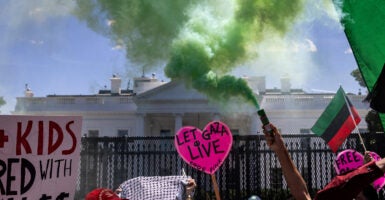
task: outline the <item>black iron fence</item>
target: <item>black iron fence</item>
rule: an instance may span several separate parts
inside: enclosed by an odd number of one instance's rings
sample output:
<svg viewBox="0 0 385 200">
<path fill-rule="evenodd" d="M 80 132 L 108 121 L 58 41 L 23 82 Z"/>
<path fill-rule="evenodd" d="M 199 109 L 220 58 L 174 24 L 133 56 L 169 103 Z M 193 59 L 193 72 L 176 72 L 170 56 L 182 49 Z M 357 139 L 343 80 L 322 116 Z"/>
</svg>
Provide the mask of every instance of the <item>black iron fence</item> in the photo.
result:
<svg viewBox="0 0 385 200">
<path fill-rule="evenodd" d="M 182 168 L 196 180 L 198 186 L 195 195 L 195 199 L 215 199 L 211 176 L 188 166 L 179 156 L 175 149 L 173 137 L 121 137 L 119 138 L 82 138 L 82 144 L 80 173 L 76 193 L 77 199 L 83 199 L 88 192 L 98 187 L 116 189 L 123 181 L 140 176 L 156 176 L 179 175 Z M 268 148 L 263 136 L 234 136 L 232 149 L 226 160 L 215 175 L 220 191 L 221 199 L 225 200 L 238 199 L 236 200 L 246 199 L 253 195 L 257 195 L 263 199 L 286 199 L 290 197 L 279 163 L 275 155 Z M 330 181 L 335 174 L 333 166 L 333 159 L 337 155 L 330 151 L 322 139 L 313 135 L 284 135 L 285 142 L 292 158 L 307 183 L 312 195 Z M 383 158 L 385 152 L 385 148 L 381 148 L 381 144 L 385 144 L 385 137 L 384 133 L 371 134 L 361 133 L 366 148 L 377 153 Z M 364 151 L 357 134 L 351 134 L 341 149 L 355 149 L 360 152 Z"/>
</svg>

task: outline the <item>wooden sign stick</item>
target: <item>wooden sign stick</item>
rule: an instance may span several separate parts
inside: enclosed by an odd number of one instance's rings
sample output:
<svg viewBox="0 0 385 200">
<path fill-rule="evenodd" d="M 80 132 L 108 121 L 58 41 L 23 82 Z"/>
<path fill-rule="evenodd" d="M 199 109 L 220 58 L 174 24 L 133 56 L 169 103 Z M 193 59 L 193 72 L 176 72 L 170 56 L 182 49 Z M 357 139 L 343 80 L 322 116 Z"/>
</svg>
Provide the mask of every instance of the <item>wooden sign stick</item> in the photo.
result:
<svg viewBox="0 0 385 200">
<path fill-rule="evenodd" d="M 219 189 L 215 175 L 216 174 L 211 174 L 211 176 L 212 180 L 215 193 L 216 199 L 216 200 L 220 200 L 221 199 L 220 196 Z"/>
</svg>

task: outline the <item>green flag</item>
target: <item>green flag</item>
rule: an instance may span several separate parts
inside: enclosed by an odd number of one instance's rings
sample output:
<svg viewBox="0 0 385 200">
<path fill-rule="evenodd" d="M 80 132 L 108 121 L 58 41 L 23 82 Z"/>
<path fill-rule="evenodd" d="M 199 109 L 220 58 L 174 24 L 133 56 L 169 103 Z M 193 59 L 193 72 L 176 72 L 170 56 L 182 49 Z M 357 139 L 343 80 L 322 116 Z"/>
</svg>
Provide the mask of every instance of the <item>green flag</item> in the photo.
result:
<svg viewBox="0 0 385 200">
<path fill-rule="evenodd" d="M 357 124 L 361 121 L 359 114 L 346 95 L 341 86 L 335 95 L 319 118 L 311 129 L 313 133 L 319 136 L 325 140 L 333 152 L 336 152 L 342 144 L 355 128 Z"/>
<path fill-rule="evenodd" d="M 342 13 L 341 23 L 342 23 L 346 35 L 351 47 L 357 63 L 364 80 L 369 91 L 371 92 L 380 74 L 385 62 L 385 0 L 334 0 L 334 4 L 341 9 Z M 380 114 L 383 127 L 385 127 L 385 114 Z"/>
</svg>

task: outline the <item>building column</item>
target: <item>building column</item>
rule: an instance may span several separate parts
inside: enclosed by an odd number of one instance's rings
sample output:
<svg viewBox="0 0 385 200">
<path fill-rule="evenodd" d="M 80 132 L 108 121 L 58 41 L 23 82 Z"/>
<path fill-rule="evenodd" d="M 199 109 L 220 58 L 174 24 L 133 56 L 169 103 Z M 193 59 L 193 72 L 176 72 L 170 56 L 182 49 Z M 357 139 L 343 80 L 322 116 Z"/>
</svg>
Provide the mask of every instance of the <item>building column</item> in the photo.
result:
<svg viewBox="0 0 385 200">
<path fill-rule="evenodd" d="M 145 136 L 144 129 L 145 131 L 145 122 L 144 124 L 145 116 L 147 114 L 143 113 L 137 113 L 136 118 L 136 129 L 134 137 L 135 136 Z"/>
<path fill-rule="evenodd" d="M 175 132 L 174 130 L 175 134 L 181 127 L 182 129 L 183 121 L 183 117 L 182 119 L 183 113 L 176 113 L 174 114 L 175 120 Z"/>
</svg>

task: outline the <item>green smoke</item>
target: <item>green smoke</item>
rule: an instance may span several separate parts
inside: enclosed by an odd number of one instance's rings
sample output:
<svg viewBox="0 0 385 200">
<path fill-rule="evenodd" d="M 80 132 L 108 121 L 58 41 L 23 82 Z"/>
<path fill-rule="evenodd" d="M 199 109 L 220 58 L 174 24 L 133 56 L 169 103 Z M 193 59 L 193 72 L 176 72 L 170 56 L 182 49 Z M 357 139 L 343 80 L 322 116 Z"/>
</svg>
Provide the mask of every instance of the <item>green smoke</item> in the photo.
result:
<svg viewBox="0 0 385 200">
<path fill-rule="evenodd" d="M 200 7 L 190 13 L 189 19 L 183 29 L 178 36 L 173 42 L 170 59 L 165 69 L 166 75 L 173 79 L 182 79 L 189 84 L 198 90 L 217 100 L 227 99 L 232 96 L 239 96 L 243 97 L 258 108 L 258 103 L 254 96 L 252 91 L 244 80 L 227 75 L 225 74 L 246 59 L 255 56 L 250 49 L 255 44 L 263 39 L 265 33 L 273 33 L 283 34 L 286 32 L 302 5 L 302 1 L 273 1 L 269 0 L 263 1 L 246 0 L 235 2 L 234 13 L 228 17 L 225 24 L 222 20 L 222 15 L 214 12 L 209 8 L 203 9 Z"/>
<path fill-rule="evenodd" d="M 127 58 L 132 62 L 141 67 L 145 67 L 144 71 L 152 66 L 156 66 L 159 62 L 163 62 L 168 59 L 171 43 L 178 34 L 180 29 L 182 28 L 187 19 L 186 13 L 188 8 L 200 1 L 198 0 L 183 0 L 179 1 L 171 0 L 77 0 L 77 7 L 73 13 L 81 20 L 85 21 L 91 29 L 108 37 L 117 45 L 125 47 Z"/>
<path fill-rule="evenodd" d="M 159 62 L 166 61 L 165 73 L 169 78 L 184 80 L 186 84 L 206 94 L 211 98 L 217 100 L 225 100 L 233 96 L 239 96 L 250 102 L 258 108 L 258 104 L 251 90 L 243 79 L 233 77 L 227 74 L 231 70 L 245 61 L 257 56 L 254 50 L 255 45 L 269 35 L 276 34 L 282 35 L 290 28 L 296 17 L 302 10 L 304 0 L 199 0 L 184 1 L 166 0 L 78 0 L 78 9 L 75 14 L 81 19 L 85 20 L 92 29 L 108 36 L 117 44 L 124 45 L 126 49 L 128 59 L 134 62 L 142 64 L 141 66 L 152 66 Z M 110 26 L 106 24 L 107 19 L 112 22 Z"/>
</svg>

